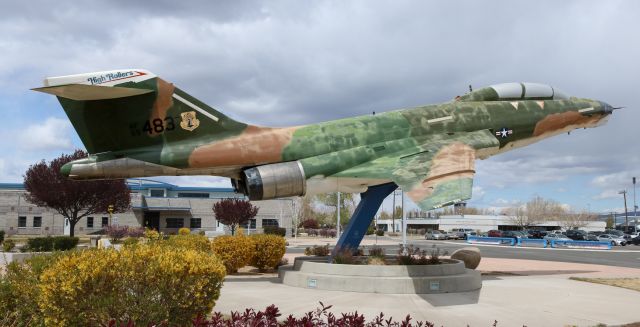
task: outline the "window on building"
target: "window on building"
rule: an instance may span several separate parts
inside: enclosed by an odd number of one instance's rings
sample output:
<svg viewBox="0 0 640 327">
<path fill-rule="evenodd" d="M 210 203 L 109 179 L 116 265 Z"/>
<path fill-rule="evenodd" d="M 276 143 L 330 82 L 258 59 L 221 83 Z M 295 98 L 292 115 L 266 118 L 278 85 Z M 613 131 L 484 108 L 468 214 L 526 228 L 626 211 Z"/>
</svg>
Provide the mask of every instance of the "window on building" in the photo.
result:
<svg viewBox="0 0 640 327">
<path fill-rule="evenodd" d="M 246 223 L 239 226 L 243 228 L 246 229 L 256 229 L 256 219 L 251 219 Z"/>
<path fill-rule="evenodd" d="M 189 198 L 209 198 L 209 193 L 198 193 L 192 192 L 194 193 L 186 192 L 179 192 L 178 195 L 178 197 Z"/>
<path fill-rule="evenodd" d="M 108 225 L 109 220 L 108 217 L 102 217 L 101 223 L 101 227 L 107 227 Z"/>
<path fill-rule="evenodd" d="M 27 223 L 26 216 L 19 216 L 18 219 L 18 227 L 21 228 L 25 228 L 27 227 Z"/>
<path fill-rule="evenodd" d="M 42 225 L 42 217 L 40 216 L 34 216 L 33 219 L 33 227 L 36 228 L 40 228 Z"/>
<path fill-rule="evenodd" d="M 87 217 L 87 222 L 86 227 L 89 228 L 93 228 L 94 226 L 94 217 Z"/>
<path fill-rule="evenodd" d="M 201 228 L 201 218 L 190 218 L 190 227 L 191 229 L 198 228 L 198 229 Z"/>
<path fill-rule="evenodd" d="M 263 227 L 270 226 L 279 227 L 279 223 L 277 219 L 263 219 L 262 221 L 262 225 Z"/>
<path fill-rule="evenodd" d="M 163 189 L 150 189 L 150 197 L 164 197 L 165 195 L 165 190 Z"/>
<path fill-rule="evenodd" d="M 166 228 L 180 228 L 184 227 L 184 219 L 182 218 L 167 218 L 166 221 Z"/>
</svg>

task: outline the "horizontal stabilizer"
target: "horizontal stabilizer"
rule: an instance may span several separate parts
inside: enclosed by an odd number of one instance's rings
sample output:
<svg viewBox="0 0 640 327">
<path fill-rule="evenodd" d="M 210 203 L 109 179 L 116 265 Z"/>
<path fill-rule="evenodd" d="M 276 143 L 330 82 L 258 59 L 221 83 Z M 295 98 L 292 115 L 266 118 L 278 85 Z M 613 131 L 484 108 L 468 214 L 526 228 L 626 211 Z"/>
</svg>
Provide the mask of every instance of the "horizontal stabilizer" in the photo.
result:
<svg viewBox="0 0 640 327">
<path fill-rule="evenodd" d="M 133 88 L 100 86 L 94 85 L 72 84 L 48 87 L 35 88 L 32 90 L 55 95 L 60 97 L 78 101 L 99 100 L 129 97 L 154 92 L 154 90 Z"/>
</svg>

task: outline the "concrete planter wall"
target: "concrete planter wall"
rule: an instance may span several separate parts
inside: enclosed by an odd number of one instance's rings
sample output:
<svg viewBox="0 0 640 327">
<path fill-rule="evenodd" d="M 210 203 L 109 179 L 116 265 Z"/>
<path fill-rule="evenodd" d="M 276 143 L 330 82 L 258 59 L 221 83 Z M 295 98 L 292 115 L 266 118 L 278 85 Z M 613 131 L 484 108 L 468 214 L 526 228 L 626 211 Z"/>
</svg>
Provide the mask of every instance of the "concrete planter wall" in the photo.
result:
<svg viewBox="0 0 640 327">
<path fill-rule="evenodd" d="M 362 265 L 328 264 L 324 258 L 302 257 L 295 260 L 293 267 L 280 267 L 279 276 L 283 284 L 297 287 L 368 293 L 416 294 L 462 292 L 480 289 L 482 285 L 480 272 L 474 270 L 466 269 L 463 262 L 458 260 L 442 260 L 446 263 L 438 265 L 414 265 L 410 266 L 392 265 L 379 266 L 375 265 Z"/>
<path fill-rule="evenodd" d="M 51 254 L 51 252 L 22 252 L 24 253 L 18 252 L 0 252 L 0 265 L 6 265 L 12 262 L 22 262 L 36 255 Z"/>
</svg>

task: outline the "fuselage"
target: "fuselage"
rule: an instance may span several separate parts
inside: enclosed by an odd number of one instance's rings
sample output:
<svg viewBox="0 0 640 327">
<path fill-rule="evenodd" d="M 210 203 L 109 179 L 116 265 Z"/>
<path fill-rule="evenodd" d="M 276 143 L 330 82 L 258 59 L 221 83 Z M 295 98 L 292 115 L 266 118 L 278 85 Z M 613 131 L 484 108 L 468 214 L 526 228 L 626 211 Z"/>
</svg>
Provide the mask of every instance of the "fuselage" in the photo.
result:
<svg viewBox="0 0 640 327">
<path fill-rule="evenodd" d="M 217 175 L 238 179 L 246 168 L 282 162 L 298 162 L 305 178 L 317 185 L 318 192 L 335 189 L 332 183 L 322 186 L 330 179 L 342 179 L 341 187 L 345 191 L 361 191 L 368 186 L 388 182 L 388 176 L 384 174 L 376 175 L 374 162 L 390 157 L 400 157 L 425 150 L 431 142 L 453 137 L 462 133 L 487 130 L 499 141 L 499 147 L 479 151 L 475 156 L 481 159 L 575 129 L 598 126 L 612 112 L 611 106 L 596 100 L 562 96 L 526 97 L 524 84 L 511 83 L 523 88 L 522 95 L 502 97 L 495 90 L 504 92 L 504 86 L 481 89 L 446 103 L 422 106 L 295 127 L 272 128 L 247 125 L 240 132 L 229 135 L 201 133 L 191 138 L 172 138 L 162 135 L 165 143 L 160 147 L 144 147 L 93 155 L 86 159 L 70 162 L 62 171 L 75 179 L 120 178 L 166 175 Z M 367 170 L 367 181 L 359 180 L 363 168 Z"/>
</svg>

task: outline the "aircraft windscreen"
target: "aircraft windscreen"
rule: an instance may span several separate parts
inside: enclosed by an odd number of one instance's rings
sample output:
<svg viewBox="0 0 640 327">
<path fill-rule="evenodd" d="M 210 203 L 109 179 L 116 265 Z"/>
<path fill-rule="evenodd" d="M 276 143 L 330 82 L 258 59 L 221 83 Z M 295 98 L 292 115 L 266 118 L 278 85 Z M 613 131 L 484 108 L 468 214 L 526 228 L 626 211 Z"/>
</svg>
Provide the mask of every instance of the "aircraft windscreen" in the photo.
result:
<svg viewBox="0 0 640 327">
<path fill-rule="evenodd" d="M 497 92 L 499 99 L 552 99 L 568 99 L 567 95 L 559 90 L 555 89 L 548 85 L 537 83 L 504 83 L 490 86 Z"/>
</svg>

